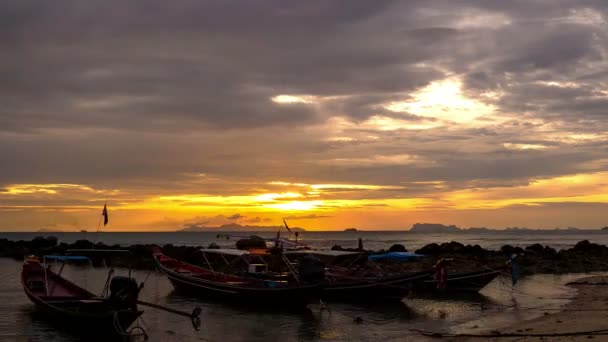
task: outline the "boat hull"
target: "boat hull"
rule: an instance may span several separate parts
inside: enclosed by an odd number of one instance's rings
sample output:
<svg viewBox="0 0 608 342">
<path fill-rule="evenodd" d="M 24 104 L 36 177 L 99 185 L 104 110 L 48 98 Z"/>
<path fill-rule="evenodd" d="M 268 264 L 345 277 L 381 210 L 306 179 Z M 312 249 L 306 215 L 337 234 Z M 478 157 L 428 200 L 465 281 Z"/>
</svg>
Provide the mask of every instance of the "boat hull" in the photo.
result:
<svg viewBox="0 0 608 342">
<path fill-rule="evenodd" d="M 39 274 L 32 276 L 32 269 L 40 266 L 25 265 L 22 274 L 22 282 L 25 294 L 36 307 L 36 313 L 59 328 L 83 336 L 87 335 L 87 339 L 99 338 L 116 337 L 126 332 L 129 327 L 144 312 L 131 308 L 117 309 L 106 299 L 97 297 L 91 293 L 64 279 L 49 270 L 47 274 L 48 281 L 52 286 L 61 286 L 61 294 L 56 296 L 41 295 L 41 289 L 31 289 L 27 283 L 33 279 L 38 279 Z M 34 272 L 41 272 L 39 268 Z"/>
<path fill-rule="evenodd" d="M 347 281 L 344 278 L 331 280 L 323 292 L 323 299 L 328 300 L 368 301 L 383 300 L 392 301 L 398 301 L 410 294 L 431 274 L 428 270 L 423 272 L 412 272 L 404 273 L 399 275 L 357 280 Z"/>
<path fill-rule="evenodd" d="M 322 284 L 301 285 L 290 287 L 279 287 L 275 288 L 265 287 L 244 286 L 236 281 L 230 282 L 215 281 L 203 278 L 194 274 L 183 274 L 165 266 L 155 257 L 158 267 L 168 278 L 176 290 L 181 293 L 216 300 L 220 300 L 236 304 L 242 304 L 246 305 L 253 304 L 261 308 L 268 309 L 302 307 L 312 303 L 318 303 L 321 296 L 322 288 Z M 188 265 L 191 269 L 196 266 Z"/>
<path fill-rule="evenodd" d="M 477 293 L 490 283 L 499 275 L 504 272 L 503 268 L 498 268 L 494 269 L 487 269 L 470 272 L 456 273 L 448 275 L 445 289 L 439 289 L 437 281 L 434 276 L 434 271 L 411 272 L 391 277 L 380 277 L 372 279 L 360 280 L 355 280 L 350 282 L 338 279 L 330 282 L 323 292 L 323 299 L 330 300 L 368 301 L 381 299 L 384 300 L 401 300 L 404 296 L 415 295 L 418 293 Z"/>
</svg>

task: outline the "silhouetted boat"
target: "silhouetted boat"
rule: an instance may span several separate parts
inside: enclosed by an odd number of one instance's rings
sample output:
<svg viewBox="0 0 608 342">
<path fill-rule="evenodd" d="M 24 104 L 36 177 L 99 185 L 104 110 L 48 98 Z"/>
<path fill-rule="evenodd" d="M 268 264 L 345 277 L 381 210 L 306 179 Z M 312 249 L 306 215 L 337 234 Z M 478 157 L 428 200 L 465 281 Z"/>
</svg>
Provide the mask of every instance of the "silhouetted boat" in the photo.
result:
<svg viewBox="0 0 608 342">
<path fill-rule="evenodd" d="M 400 299 L 408 295 L 414 295 L 420 292 L 441 292 L 445 293 L 466 292 L 478 292 L 504 271 L 504 267 L 491 269 L 487 268 L 474 271 L 446 274 L 445 284 L 440 287 L 436 275 L 436 269 L 418 270 L 404 270 L 388 273 L 383 270 L 376 262 L 382 260 L 389 260 L 400 263 L 424 257 L 424 255 L 406 252 L 392 252 L 368 255 L 367 253 L 344 251 L 331 251 L 304 250 L 287 252 L 286 255 L 295 255 L 310 254 L 328 258 L 349 257 L 355 257 L 348 268 L 339 267 L 328 263 L 326 276 L 328 283 L 323 292 L 323 299 L 355 300 Z M 358 261 L 363 261 L 363 265 L 354 266 Z M 358 273 L 361 269 L 364 273 Z"/>
<path fill-rule="evenodd" d="M 124 277 L 114 277 L 109 284 L 110 294 L 108 298 L 99 297 L 62 277 L 61 270 L 57 273 L 51 271 L 46 263 L 47 259 L 64 261 L 71 260 L 90 260 L 82 256 L 46 256 L 42 265 L 36 257 L 28 257 L 24 262 L 21 273 L 22 285 L 27 296 L 47 317 L 55 323 L 77 333 L 82 333 L 95 337 L 113 335 L 125 335 L 129 326 L 144 312 L 137 309 L 137 302 L 138 286 L 132 278 Z"/>
<path fill-rule="evenodd" d="M 280 308 L 304 306 L 310 303 L 318 302 L 322 288 L 321 282 L 324 278 L 316 276 L 313 278 L 300 274 L 283 275 L 260 272 L 255 267 L 263 265 L 246 262 L 250 267 L 250 273 L 241 275 L 243 276 L 215 271 L 209 263 L 207 268 L 183 262 L 165 255 L 157 247 L 153 252 L 153 256 L 159 268 L 169 279 L 176 290 L 201 296 L 210 296 L 216 299 L 221 299 L 243 304 L 255 304 L 262 308 Z M 224 258 L 228 256 L 235 256 L 241 260 L 256 256 L 248 251 L 227 249 L 200 249 L 206 261 L 205 253 L 216 254 L 225 260 L 227 265 L 231 264 Z"/>
<path fill-rule="evenodd" d="M 433 270 L 395 272 L 390 274 L 382 272 L 380 268 L 367 269 L 363 274 L 357 272 L 359 267 L 353 266 L 359 259 L 367 264 L 373 264 L 367 253 L 346 251 L 326 250 L 300 250 L 298 251 L 285 251 L 286 256 L 294 257 L 305 255 L 313 255 L 328 260 L 326 275 L 327 284 L 324 288 L 322 298 L 326 300 L 355 301 L 399 300 L 421 286 L 419 284 L 433 274 Z M 349 267 L 339 267 L 332 264 L 329 260 L 336 259 L 341 257 L 354 258 Z M 393 257 L 398 257 L 402 260 L 421 257 L 412 253 L 389 253 Z"/>
</svg>

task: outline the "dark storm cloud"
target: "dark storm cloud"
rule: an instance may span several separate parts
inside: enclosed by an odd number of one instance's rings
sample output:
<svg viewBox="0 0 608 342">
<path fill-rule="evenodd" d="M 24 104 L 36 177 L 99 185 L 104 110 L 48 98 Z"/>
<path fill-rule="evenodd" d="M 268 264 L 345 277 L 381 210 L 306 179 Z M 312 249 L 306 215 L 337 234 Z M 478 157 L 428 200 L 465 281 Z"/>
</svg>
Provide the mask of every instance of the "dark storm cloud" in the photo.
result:
<svg viewBox="0 0 608 342">
<path fill-rule="evenodd" d="M 38 2 L 16 0 L 0 2 L 0 154 L 3 159 L 0 175 L 1 184 L 58 182 L 93 183 L 105 188 L 128 187 L 150 191 L 163 187 L 178 192 L 230 194 L 267 191 L 262 185 L 251 185 L 253 179 L 263 182 L 274 180 L 316 183 L 352 183 L 398 185 L 420 181 L 445 180 L 450 188 L 466 187 L 480 179 L 485 184 L 522 184 L 531 179 L 577 172 L 605 157 L 605 142 L 587 142 L 575 145 L 543 139 L 537 132 L 547 129 L 532 122 L 542 118 L 564 132 L 599 133 L 607 129 L 606 112 L 608 75 L 606 71 L 606 4 L 595 1 L 277 1 L 187 1 L 176 4 L 158 1 Z M 353 142 L 326 141 L 332 134 L 325 125 L 337 116 L 358 124 L 377 114 L 415 123 L 435 120 L 386 110 L 383 103 L 410 99 L 413 91 L 432 82 L 454 76 L 462 78 L 465 95 L 492 103 L 508 121 L 481 128 L 452 126 L 418 130 L 380 131 L 361 126 L 343 130 L 358 137 Z M 409 154 L 418 158 L 408 164 L 333 165 L 323 161 Z M 324 99 L 323 103 L 276 104 L 270 99 L 278 94 L 309 95 Z M 376 193 L 391 197 L 423 193 L 433 187 L 408 185 L 405 189 Z M 502 144 L 540 144 L 550 148 L 533 151 L 509 151 Z M 190 175 L 200 173 L 223 176 L 227 179 L 204 181 Z M 503 94 L 495 100 L 481 95 L 489 90 Z M 558 86 L 550 84 L 573 82 L 576 86 Z"/>
<path fill-rule="evenodd" d="M 402 46 L 386 50 L 389 40 L 373 44 L 360 44 L 371 34 L 350 32 L 342 26 L 366 19 L 385 7 L 385 3 L 351 2 L 317 2 L 299 5 L 270 2 L 255 5 L 244 2 L 212 3 L 187 2 L 177 6 L 167 6 L 161 2 L 130 4 L 109 1 L 92 4 L 66 3 L 39 6 L 8 3 L 0 11 L 17 20 L 6 21 L 5 46 L 8 52 L 3 58 L 3 91 L 9 99 L 2 116 L 2 128 L 11 131 L 49 127 L 81 126 L 126 127 L 133 129 L 170 128 L 176 124 L 180 128 L 209 124 L 224 127 L 243 127 L 312 122 L 316 117 L 313 107 L 302 105 L 280 106 L 270 101 L 270 97 L 283 93 L 300 93 L 328 95 L 400 90 L 422 84 L 436 76 L 436 72 L 410 68 L 403 63 Z"/>
</svg>

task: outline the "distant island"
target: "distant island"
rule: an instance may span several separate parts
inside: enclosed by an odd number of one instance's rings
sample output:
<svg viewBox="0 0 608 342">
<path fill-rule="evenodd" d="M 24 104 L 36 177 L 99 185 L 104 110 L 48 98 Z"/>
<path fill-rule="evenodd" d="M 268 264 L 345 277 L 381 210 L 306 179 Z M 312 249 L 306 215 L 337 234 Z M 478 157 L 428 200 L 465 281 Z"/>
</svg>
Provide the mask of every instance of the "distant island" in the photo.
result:
<svg viewBox="0 0 608 342">
<path fill-rule="evenodd" d="M 442 224 L 424 223 L 416 223 L 411 227 L 410 232 L 438 233 L 455 232 L 461 231 L 461 229 L 453 225 L 447 226 Z"/>
<path fill-rule="evenodd" d="M 358 229 L 354 228 L 347 228 L 343 230 L 346 232 L 355 232 L 359 231 Z"/>
<path fill-rule="evenodd" d="M 522 233 L 537 232 L 555 232 L 557 231 L 567 233 L 573 233 L 591 231 L 599 231 L 596 229 L 584 229 L 573 227 L 549 229 L 534 229 L 522 227 L 508 227 L 504 229 L 497 229 L 482 227 L 460 228 L 454 225 L 447 225 L 435 223 L 416 223 L 410 228 L 409 232 L 422 233 L 476 233 L 509 232 L 517 233 L 524 232 Z M 608 226 L 599 230 L 608 231 Z"/>
<path fill-rule="evenodd" d="M 285 230 L 285 226 L 256 226 L 242 225 L 234 223 L 230 223 L 217 226 L 211 226 L 189 225 L 182 229 L 177 231 L 184 232 L 205 232 L 212 231 L 241 232 L 257 232 Z M 290 227 L 290 230 L 294 232 L 303 232 L 307 231 L 303 228 L 297 227 Z"/>
</svg>

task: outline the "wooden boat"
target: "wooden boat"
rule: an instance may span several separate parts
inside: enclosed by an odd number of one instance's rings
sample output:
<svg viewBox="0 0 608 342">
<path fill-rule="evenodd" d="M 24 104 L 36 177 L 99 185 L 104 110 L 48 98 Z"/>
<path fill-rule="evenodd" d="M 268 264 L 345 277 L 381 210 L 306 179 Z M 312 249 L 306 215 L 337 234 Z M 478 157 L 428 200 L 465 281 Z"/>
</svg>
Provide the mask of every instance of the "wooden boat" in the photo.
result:
<svg viewBox="0 0 608 342">
<path fill-rule="evenodd" d="M 52 259 L 61 261 L 74 260 L 90 260 L 86 257 L 74 256 L 46 256 L 42 264 L 36 257 L 28 257 L 24 262 L 21 274 L 22 284 L 26 295 L 40 310 L 47 318 L 69 330 L 95 337 L 125 335 L 129 326 L 144 312 L 137 309 L 137 298 L 138 286 L 132 278 L 122 277 L 114 277 L 108 284 L 111 292 L 108 298 L 99 297 L 62 277 L 61 272 L 63 265 L 58 273 L 53 272 L 46 264 L 46 260 Z"/>
<path fill-rule="evenodd" d="M 333 275 L 328 277 L 329 281 L 323 292 L 323 299 L 332 300 L 355 300 L 359 301 L 380 300 L 399 300 L 406 296 L 415 292 L 421 282 L 429 276 L 432 271 L 420 271 L 418 272 L 407 272 L 391 275 L 359 278 L 346 276 L 339 276 Z"/>
<path fill-rule="evenodd" d="M 266 272 L 258 272 L 255 267 L 261 265 L 247 262 L 250 267 L 248 274 L 239 275 L 216 271 L 209 262 L 207 268 L 187 263 L 165 255 L 156 247 L 153 251 L 153 256 L 159 268 L 169 279 L 176 290 L 200 296 L 207 296 L 214 299 L 220 299 L 242 304 L 255 304 L 260 308 L 271 309 L 304 306 L 310 303 L 318 302 L 322 288 L 321 279 L 293 276 L 288 276 Z M 203 260 L 208 260 L 206 254 L 216 254 L 225 260 L 227 265 L 231 266 L 225 256 L 235 256 L 241 260 L 252 255 L 249 251 L 238 250 L 202 249 Z"/>
<path fill-rule="evenodd" d="M 327 275 L 328 283 L 323 292 L 323 299 L 334 300 L 360 300 L 395 299 L 399 300 L 408 295 L 414 295 L 421 292 L 478 292 L 500 274 L 504 272 L 504 268 L 487 269 L 459 273 L 447 274 L 445 286 L 439 286 L 436 275 L 436 269 L 431 269 L 416 271 L 404 269 L 391 273 L 387 273 L 375 262 L 381 260 L 391 260 L 401 263 L 424 257 L 416 253 L 400 252 L 392 252 L 380 254 L 369 255 L 365 253 L 344 251 L 321 251 L 310 250 L 302 251 L 285 252 L 289 255 L 310 254 L 328 258 Z M 355 258 L 347 268 L 335 266 L 331 260 L 342 256 Z M 352 271 L 357 260 L 365 262 L 362 268 L 368 270 L 367 274 L 358 274 Z"/>
<path fill-rule="evenodd" d="M 311 255 L 321 258 L 326 262 L 327 270 L 326 274 L 327 284 L 324 288 L 322 297 L 324 300 L 355 301 L 399 300 L 413 291 L 420 286 L 419 284 L 433 274 L 434 270 L 412 271 L 404 271 L 392 273 L 385 273 L 380 268 L 374 267 L 369 268 L 363 273 L 358 272 L 353 265 L 358 261 L 364 261 L 367 267 L 374 265 L 366 253 L 346 251 L 322 250 L 300 250 L 284 252 L 290 257 L 298 257 L 304 255 Z M 348 258 L 352 260 L 347 268 L 334 265 L 334 261 L 340 258 Z M 410 253 L 409 258 L 416 257 Z"/>
</svg>

